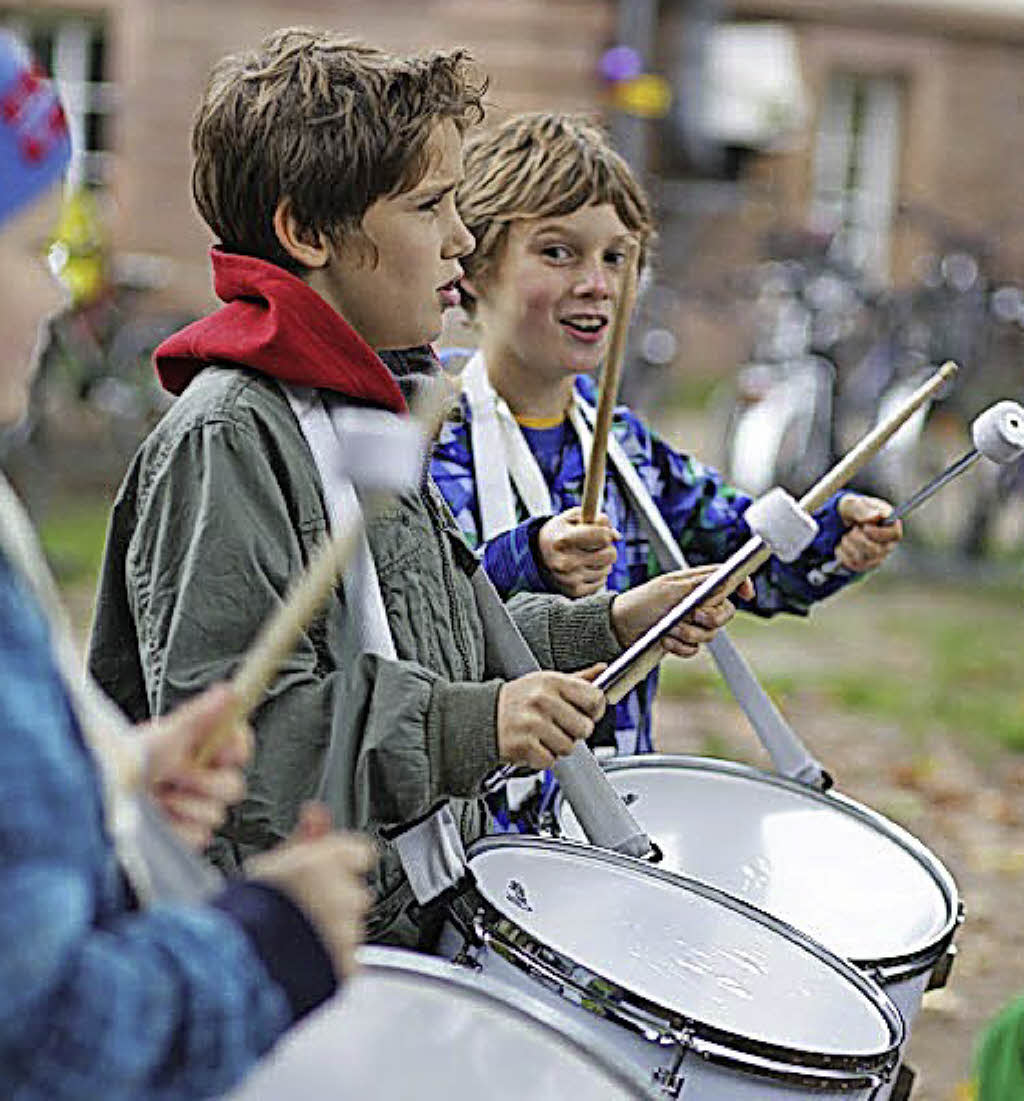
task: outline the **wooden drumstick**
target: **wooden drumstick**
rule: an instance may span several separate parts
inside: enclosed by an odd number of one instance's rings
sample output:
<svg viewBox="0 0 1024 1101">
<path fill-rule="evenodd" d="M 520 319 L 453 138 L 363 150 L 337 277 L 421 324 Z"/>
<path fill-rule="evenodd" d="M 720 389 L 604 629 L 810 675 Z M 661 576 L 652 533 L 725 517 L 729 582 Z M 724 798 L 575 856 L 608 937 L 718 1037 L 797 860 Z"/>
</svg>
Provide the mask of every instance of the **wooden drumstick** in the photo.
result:
<svg viewBox="0 0 1024 1101">
<path fill-rule="evenodd" d="M 356 551 L 364 524 L 392 503 L 393 494 L 375 491 L 367 502 L 363 523 L 355 520 L 343 530 L 334 534 L 321 545 L 305 571 L 295 580 L 284 601 L 265 622 L 256 639 L 244 656 L 231 682 L 237 701 L 231 716 L 208 737 L 196 754 L 196 763 L 201 767 L 207 766 L 238 724 L 258 705 L 287 656 L 291 653 L 303 632 L 326 601 Z M 451 383 L 446 379 L 427 389 L 417 404 L 412 416 L 422 427 L 428 442 L 434 439 L 456 393 Z"/>
<path fill-rule="evenodd" d="M 593 683 L 603 689 L 609 702 L 616 703 L 648 676 L 666 654 L 659 642 L 670 630 L 700 606 L 715 598 L 729 595 L 740 583 L 768 560 L 772 552 L 762 538 L 756 537 L 750 540 L 613 662 Z M 955 363 L 948 361 L 938 370 L 896 410 L 868 434 L 800 499 L 800 507 L 809 513 L 820 507 L 878 453 L 881 448 L 917 410 L 951 379 L 958 369 Z"/>
<path fill-rule="evenodd" d="M 631 239 L 626 250 L 624 282 L 614 316 L 609 341 L 609 347 L 603 368 L 591 450 L 587 464 L 581 504 L 581 518 L 584 523 L 592 523 L 601 507 L 605 478 L 608 436 L 611 427 L 620 384 L 626 339 L 635 301 L 638 274 L 637 269 L 639 246 L 635 239 Z"/>
</svg>

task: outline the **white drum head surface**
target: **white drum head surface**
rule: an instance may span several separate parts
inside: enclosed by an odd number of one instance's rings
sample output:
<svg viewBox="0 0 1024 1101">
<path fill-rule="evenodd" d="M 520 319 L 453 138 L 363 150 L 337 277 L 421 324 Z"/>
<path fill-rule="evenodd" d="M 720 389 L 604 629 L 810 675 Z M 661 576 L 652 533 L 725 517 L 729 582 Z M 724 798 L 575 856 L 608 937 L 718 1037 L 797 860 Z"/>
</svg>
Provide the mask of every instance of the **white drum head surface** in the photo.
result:
<svg viewBox="0 0 1024 1101">
<path fill-rule="evenodd" d="M 892 959 L 926 950 L 949 928 L 951 903 L 926 865 L 910 850 L 837 802 L 759 778 L 756 772 L 734 772 L 673 764 L 610 768 L 606 774 L 613 785 L 628 800 L 630 811 L 663 852 L 662 868 L 684 874 L 741 899 L 799 929 L 844 958 L 864 963 Z M 573 839 L 583 839 L 582 831 L 564 799 L 561 810 L 563 832 Z"/>
<path fill-rule="evenodd" d="M 801 1051 L 864 1058 L 888 1051 L 893 1042 L 890 1027 L 877 1005 L 827 958 L 820 958 L 795 935 L 784 935 L 760 919 L 640 867 L 606 859 L 600 851 L 562 842 L 483 843 L 474 846 L 469 863 L 480 893 L 499 911 L 542 943 L 632 993 L 700 1022 L 757 1041 Z"/>
<path fill-rule="evenodd" d="M 521 1008 L 522 994 L 508 993 L 452 964 L 394 949 L 364 949 L 364 968 L 337 996 L 306 1019 L 274 1049 L 230 1101 L 482 1101 L 563 1101 L 570 1097 L 616 1101 L 644 1101 L 653 1095 L 640 1084 L 639 1071 L 617 1066 L 604 1056 L 594 1056 L 560 1029 L 576 1029 L 542 1006 Z"/>
</svg>

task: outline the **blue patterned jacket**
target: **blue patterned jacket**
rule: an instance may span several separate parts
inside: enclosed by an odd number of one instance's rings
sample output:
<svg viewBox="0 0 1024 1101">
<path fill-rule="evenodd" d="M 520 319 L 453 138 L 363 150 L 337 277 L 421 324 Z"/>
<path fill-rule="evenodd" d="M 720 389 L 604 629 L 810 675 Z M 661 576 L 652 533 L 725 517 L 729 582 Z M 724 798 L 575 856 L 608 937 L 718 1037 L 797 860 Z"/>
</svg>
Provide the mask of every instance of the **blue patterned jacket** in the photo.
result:
<svg viewBox="0 0 1024 1101">
<path fill-rule="evenodd" d="M 691 566 L 723 561 L 751 536 L 743 515 L 752 499 L 725 483 L 717 471 L 663 443 L 628 407 L 617 408 L 612 431 L 653 498 Z M 481 545 L 481 519 L 473 468 L 469 405 L 463 397 L 461 421 L 446 423 L 434 452 L 430 470 L 471 545 L 482 558 L 485 569 L 503 598 L 521 591 L 554 591 L 535 555 L 535 532 L 544 520 L 528 518 L 520 503 L 521 524 Z M 805 615 L 811 604 L 847 584 L 850 575 L 831 577 L 819 588 L 808 583 L 807 574 L 828 560 L 845 530 L 837 510 L 838 494 L 815 514 L 821 528 L 812 545 L 797 562 L 787 565 L 773 558 L 754 577 L 756 596 L 751 602 L 738 602 L 744 609 L 767 617 L 781 611 Z M 620 592 L 641 584 L 660 572 L 639 519 L 629 507 L 609 461 L 603 506 L 613 527 L 623 535 L 607 585 L 610 591 Z M 575 434 L 567 424 L 556 454 L 537 456 L 552 496 L 553 514 L 580 504 L 584 478 L 584 459 Z M 651 711 L 657 685 L 657 671 L 616 706 L 615 725 L 618 753 L 651 752 Z M 591 405 L 597 403 L 594 380 L 581 375 L 575 386 Z"/>
<path fill-rule="evenodd" d="M 269 887 L 238 883 L 207 907 L 158 905 L 141 912 L 119 868 L 107 833 L 96 765 L 82 738 L 50 650 L 49 631 L 42 614 L 0 554 L 0 899 L 0 1097 L 25 1101 L 180 1099 L 219 1096 L 236 1081 L 294 1020 L 335 987 L 324 950 L 294 906 Z M 303 972 L 296 986 L 281 970 Z"/>
</svg>

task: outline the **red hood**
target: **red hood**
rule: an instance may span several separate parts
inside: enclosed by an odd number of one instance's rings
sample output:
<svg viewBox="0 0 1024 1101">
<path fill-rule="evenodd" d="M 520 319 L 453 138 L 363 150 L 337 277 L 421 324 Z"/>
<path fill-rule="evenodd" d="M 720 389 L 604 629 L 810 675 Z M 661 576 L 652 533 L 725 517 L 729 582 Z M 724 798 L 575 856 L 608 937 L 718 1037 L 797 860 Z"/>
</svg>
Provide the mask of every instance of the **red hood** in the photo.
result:
<svg viewBox="0 0 1024 1101">
<path fill-rule="evenodd" d="M 164 388 L 179 395 L 203 368 L 213 362 L 250 367 L 285 382 L 332 390 L 397 413 L 407 408 L 397 382 L 373 350 L 324 299 L 300 279 L 272 263 L 247 256 L 226 253 L 216 248 L 211 250 L 216 295 L 227 304 L 209 316 L 191 324 L 161 343 L 153 356 L 157 373 Z"/>
</svg>

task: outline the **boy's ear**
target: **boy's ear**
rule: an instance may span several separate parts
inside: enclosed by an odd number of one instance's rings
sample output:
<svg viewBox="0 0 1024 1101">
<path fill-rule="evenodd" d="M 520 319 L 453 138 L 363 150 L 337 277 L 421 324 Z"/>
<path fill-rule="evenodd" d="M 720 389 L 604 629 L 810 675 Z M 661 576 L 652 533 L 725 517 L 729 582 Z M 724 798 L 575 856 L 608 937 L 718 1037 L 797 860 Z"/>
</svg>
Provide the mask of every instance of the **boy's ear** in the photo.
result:
<svg viewBox="0 0 1024 1101">
<path fill-rule="evenodd" d="M 306 268 L 317 269 L 325 267 L 330 259 L 329 243 L 323 233 L 312 234 L 309 229 L 299 223 L 294 214 L 292 203 L 290 197 L 283 197 L 278 203 L 273 215 L 273 226 L 280 245 L 290 257 Z"/>
</svg>

